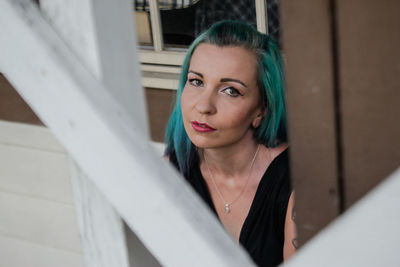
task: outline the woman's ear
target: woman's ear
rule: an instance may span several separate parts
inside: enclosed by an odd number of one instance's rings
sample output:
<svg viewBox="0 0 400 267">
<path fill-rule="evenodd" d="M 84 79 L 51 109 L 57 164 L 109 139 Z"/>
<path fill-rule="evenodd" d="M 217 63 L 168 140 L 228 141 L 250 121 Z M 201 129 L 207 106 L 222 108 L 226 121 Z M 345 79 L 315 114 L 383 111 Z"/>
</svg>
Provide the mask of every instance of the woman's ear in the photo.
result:
<svg viewBox="0 0 400 267">
<path fill-rule="evenodd" d="M 261 108 L 263 109 L 260 109 L 256 112 L 258 113 L 256 117 L 253 119 L 252 123 L 252 127 L 255 129 L 259 127 L 260 126 L 263 119 L 266 114 L 266 108 Z"/>
<path fill-rule="evenodd" d="M 255 119 L 254 117 L 252 124 L 253 128 L 258 128 L 260 125 L 263 118 L 263 114 L 259 114 Z"/>
</svg>

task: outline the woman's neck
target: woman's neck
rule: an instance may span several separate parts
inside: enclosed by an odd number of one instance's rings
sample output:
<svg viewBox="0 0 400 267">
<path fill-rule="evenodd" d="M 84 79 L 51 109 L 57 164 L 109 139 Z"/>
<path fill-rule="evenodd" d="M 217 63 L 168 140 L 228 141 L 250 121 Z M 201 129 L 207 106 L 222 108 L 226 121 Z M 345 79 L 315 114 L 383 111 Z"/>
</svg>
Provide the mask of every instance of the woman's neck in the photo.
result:
<svg viewBox="0 0 400 267">
<path fill-rule="evenodd" d="M 213 172 L 217 173 L 222 176 L 230 177 L 241 176 L 249 171 L 249 167 L 256 153 L 257 149 L 259 145 L 251 134 L 247 138 L 243 138 L 241 141 L 229 146 L 222 147 L 216 148 L 207 148 L 199 150 L 199 156 L 201 163 L 205 163 L 204 157 L 206 157 L 209 167 Z"/>
</svg>

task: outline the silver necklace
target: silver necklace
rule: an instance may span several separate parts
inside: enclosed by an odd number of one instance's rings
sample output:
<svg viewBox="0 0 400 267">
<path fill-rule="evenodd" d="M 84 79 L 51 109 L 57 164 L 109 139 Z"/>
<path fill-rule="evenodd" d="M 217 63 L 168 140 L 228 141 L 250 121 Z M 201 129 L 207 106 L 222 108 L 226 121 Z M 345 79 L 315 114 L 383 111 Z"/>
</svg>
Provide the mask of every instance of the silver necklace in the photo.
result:
<svg viewBox="0 0 400 267">
<path fill-rule="evenodd" d="M 251 163 L 249 173 L 246 182 L 238 196 L 232 201 L 229 203 L 226 201 L 225 200 L 216 183 L 212 173 L 209 167 L 209 165 L 205 155 L 204 150 L 203 151 L 203 156 L 205 160 L 206 166 L 215 188 L 219 196 L 223 202 L 225 206 L 225 212 L 228 213 L 230 212 L 231 208 L 230 208 L 232 204 L 236 202 L 241 196 L 245 189 L 250 179 L 252 168 L 256 159 L 260 146 L 259 144 L 255 153 Z"/>
</svg>

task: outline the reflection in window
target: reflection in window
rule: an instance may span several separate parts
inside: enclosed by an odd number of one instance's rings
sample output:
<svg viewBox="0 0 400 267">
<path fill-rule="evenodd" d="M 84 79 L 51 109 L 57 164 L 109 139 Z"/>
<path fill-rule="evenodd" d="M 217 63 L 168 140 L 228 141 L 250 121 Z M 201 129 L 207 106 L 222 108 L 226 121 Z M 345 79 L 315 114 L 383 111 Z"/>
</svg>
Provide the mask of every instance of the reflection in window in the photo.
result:
<svg viewBox="0 0 400 267">
<path fill-rule="evenodd" d="M 218 21 L 227 19 L 244 21 L 256 27 L 256 17 L 255 0 L 158 0 L 162 27 L 162 33 L 165 47 L 186 47 L 202 32 L 207 29 L 214 23 Z M 140 45 L 152 45 L 151 24 L 149 18 L 149 0 L 134 0 L 134 5 L 136 13 L 136 22 Z M 268 31 L 279 43 L 280 37 L 279 9 L 278 11 L 279 0 L 267 0 L 268 27 Z"/>
<path fill-rule="evenodd" d="M 196 12 L 195 23 L 196 27 L 195 30 L 196 36 L 207 29 L 213 24 L 218 21 L 225 20 L 238 20 L 246 22 L 256 27 L 256 18 L 255 1 L 253 0 L 202 0 L 200 5 Z"/>
</svg>

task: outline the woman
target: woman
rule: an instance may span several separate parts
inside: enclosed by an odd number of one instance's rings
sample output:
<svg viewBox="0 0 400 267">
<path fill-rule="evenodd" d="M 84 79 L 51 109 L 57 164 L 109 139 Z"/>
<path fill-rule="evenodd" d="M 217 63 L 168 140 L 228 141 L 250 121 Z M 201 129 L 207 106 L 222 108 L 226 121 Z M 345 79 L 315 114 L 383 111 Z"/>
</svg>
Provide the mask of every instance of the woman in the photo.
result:
<svg viewBox="0 0 400 267">
<path fill-rule="evenodd" d="M 214 25 L 195 40 L 189 49 L 183 64 L 176 104 L 167 126 L 166 137 L 166 154 L 170 160 L 211 208 L 235 241 L 241 243 L 259 266 L 275 266 L 290 257 L 295 251 L 295 226 L 293 219 L 294 198 L 290 185 L 286 137 L 286 119 L 284 95 L 284 82 L 279 49 L 269 36 L 260 33 L 246 23 L 231 21 L 222 21 Z"/>
</svg>

